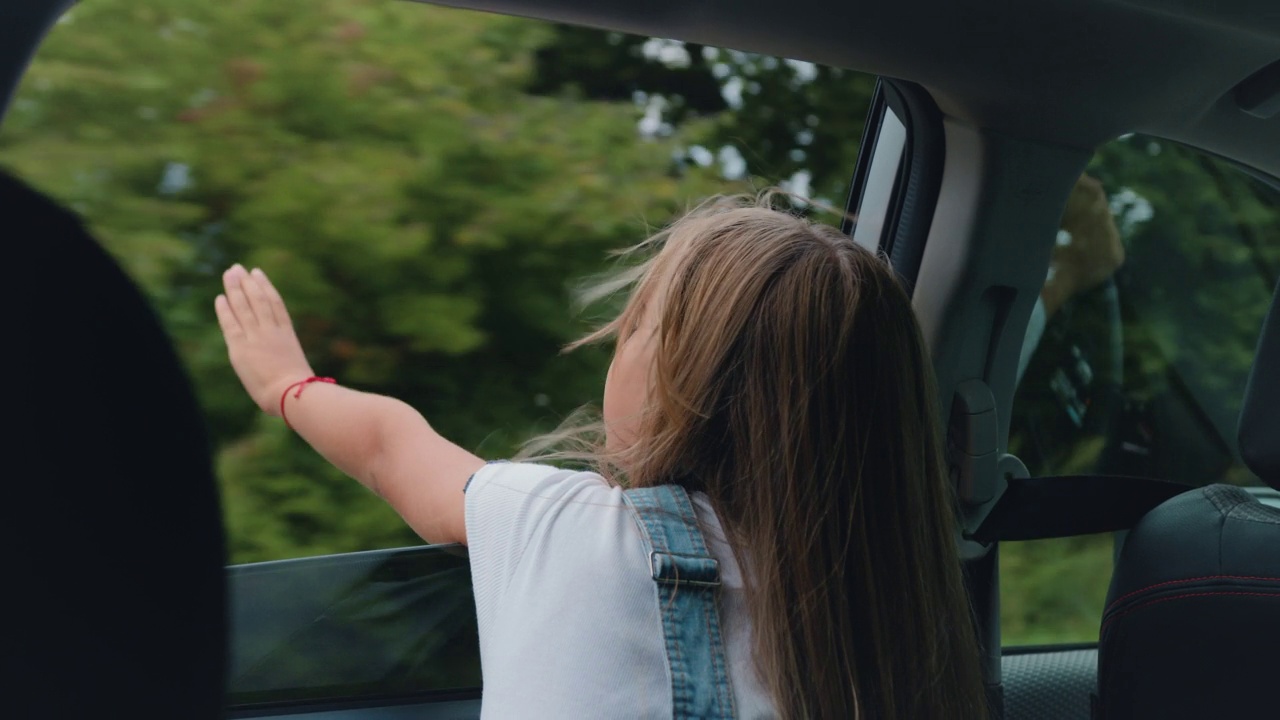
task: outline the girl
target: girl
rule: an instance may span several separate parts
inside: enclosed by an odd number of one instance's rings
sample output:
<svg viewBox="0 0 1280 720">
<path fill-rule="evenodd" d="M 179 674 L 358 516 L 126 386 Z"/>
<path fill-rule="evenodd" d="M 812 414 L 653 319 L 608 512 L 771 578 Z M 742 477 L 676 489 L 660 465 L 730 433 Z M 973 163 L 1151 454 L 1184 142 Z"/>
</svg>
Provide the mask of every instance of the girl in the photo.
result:
<svg viewBox="0 0 1280 720">
<path fill-rule="evenodd" d="M 639 246 L 651 258 L 606 290 L 631 287 L 620 316 L 577 344 L 615 339 L 617 348 L 605 382 L 601 426 L 566 430 L 556 438 L 586 440 L 586 451 L 556 455 L 592 472 L 528 463 L 488 463 L 438 435 L 416 410 L 395 400 L 315 380 L 280 296 L 260 269 L 229 268 L 215 305 L 233 366 L 250 395 L 265 412 L 282 417 L 323 456 L 388 501 L 426 541 L 469 545 L 481 645 L 485 717 L 979 718 L 985 713 L 975 636 L 961 581 L 951 491 L 942 462 L 931 370 L 909 300 L 887 263 L 835 229 L 736 199 L 719 199 L 701 207 Z"/>
</svg>

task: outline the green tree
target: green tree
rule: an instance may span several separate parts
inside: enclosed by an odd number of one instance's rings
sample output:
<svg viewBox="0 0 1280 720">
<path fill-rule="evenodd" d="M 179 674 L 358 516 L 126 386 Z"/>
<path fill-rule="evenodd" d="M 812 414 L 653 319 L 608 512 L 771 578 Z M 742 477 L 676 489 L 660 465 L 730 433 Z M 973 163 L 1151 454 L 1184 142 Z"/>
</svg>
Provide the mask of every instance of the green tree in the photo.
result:
<svg viewBox="0 0 1280 720">
<path fill-rule="evenodd" d="M 713 171 L 673 166 L 675 149 L 709 131 L 695 122 L 668 139 L 640 137 L 633 104 L 529 95 L 534 51 L 550 38 L 548 26 L 523 20 L 404 4 L 326 0 L 290 8 L 263 1 L 224 5 L 168 0 L 142 8 L 122 0 L 101 0 L 75 9 L 52 34 L 33 65 L 0 141 L 2 163 L 76 208 L 153 298 L 188 363 L 220 451 L 218 463 L 234 562 L 411 543 L 416 540 L 380 501 L 326 465 L 277 421 L 256 413 L 228 366 L 211 307 L 222 269 L 234 260 L 268 269 L 288 299 L 316 370 L 360 388 L 396 395 L 419 407 L 444 434 L 491 457 L 507 456 L 530 432 L 546 428 L 574 407 L 597 399 L 607 357 L 603 350 L 559 358 L 557 350 L 587 327 L 569 312 L 572 281 L 603 268 L 607 250 L 631 244 L 697 197 L 725 187 Z"/>
<path fill-rule="evenodd" d="M 740 158 L 740 169 L 729 166 L 730 173 L 789 182 L 799 191 L 843 209 L 876 77 L 863 73 L 724 48 L 556 25 L 548 42 L 536 51 L 536 70 L 528 88 L 535 93 L 610 100 L 630 99 L 655 111 L 660 120 L 651 131 L 659 135 L 676 132 L 687 123 L 709 118 L 713 123 L 711 132 L 684 146 L 683 161 L 692 167 L 706 162 L 704 152 Z"/>
</svg>

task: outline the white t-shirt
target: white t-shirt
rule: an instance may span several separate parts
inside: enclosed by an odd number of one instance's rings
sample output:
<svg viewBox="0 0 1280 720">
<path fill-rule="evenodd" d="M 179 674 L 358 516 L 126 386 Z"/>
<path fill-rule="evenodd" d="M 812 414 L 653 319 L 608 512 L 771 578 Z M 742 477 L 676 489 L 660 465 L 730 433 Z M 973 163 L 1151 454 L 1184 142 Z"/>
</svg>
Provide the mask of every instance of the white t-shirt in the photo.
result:
<svg viewBox="0 0 1280 720">
<path fill-rule="evenodd" d="M 527 463 L 492 463 L 477 472 L 466 489 L 466 524 L 477 611 L 484 688 L 482 706 L 483 718 L 671 718 L 671 683 L 654 585 L 638 528 L 618 489 L 596 474 Z M 708 547 L 719 563 L 722 583 L 720 612 L 738 717 L 746 719 L 775 717 L 770 698 L 755 673 L 740 570 L 704 494 L 690 495 L 706 533 Z"/>
</svg>

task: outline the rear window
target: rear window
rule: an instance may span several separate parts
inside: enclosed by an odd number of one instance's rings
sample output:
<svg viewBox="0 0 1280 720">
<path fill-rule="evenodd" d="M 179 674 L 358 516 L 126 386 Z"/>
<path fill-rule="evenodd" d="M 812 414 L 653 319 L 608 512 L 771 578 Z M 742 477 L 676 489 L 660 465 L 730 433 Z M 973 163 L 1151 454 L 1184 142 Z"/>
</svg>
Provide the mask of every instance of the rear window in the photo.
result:
<svg viewBox="0 0 1280 720">
<path fill-rule="evenodd" d="M 1214 156 L 1165 140 L 1133 134 L 1100 148 L 1086 172 L 1101 183 L 1124 253 L 1123 263 L 1099 282 L 1070 295 L 1048 318 L 1043 335 L 1020 380 L 1014 402 L 1008 449 L 1024 461 L 1033 476 L 1088 474 L 1142 476 L 1198 485 L 1213 483 L 1260 484 L 1240 459 L 1237 441 L 1238 416 L 1259 333 L 1280 272 L 1280 191 Z M 1003 637 L 1010 644 L 1095 640 L 1112 567 L 1113 537 L 1100 536 L 1001 545 Z"/>
<path fill-rule="evenodd" d="M 1259 482 L 1241 461 L 1236 438 L 1239 412 L 1261 324 L 1267 312 L 1280 268 L 1280 192 L 1217 159 L 1171 142 L 1133 135 L 1101 149 L 1087 171 L 1105 188 L 1126 257 L 1110 280 L 1072 296 L 1052 318 L 1017 390 L 1009 446 L 1035 475 L 1094 473 L 1151 477 L 1198 485 L 1219 482 L 1247 485 Z"/>
</svg>

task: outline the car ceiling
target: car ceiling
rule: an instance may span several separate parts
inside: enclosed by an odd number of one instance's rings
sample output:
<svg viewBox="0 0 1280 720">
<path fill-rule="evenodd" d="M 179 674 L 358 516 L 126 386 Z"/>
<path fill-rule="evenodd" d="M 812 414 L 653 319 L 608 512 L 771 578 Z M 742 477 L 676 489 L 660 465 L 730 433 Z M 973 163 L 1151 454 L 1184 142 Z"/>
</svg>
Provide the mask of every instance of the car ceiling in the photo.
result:
<svg viewBox="0 0 1280 720">
<path fill-rule="evenodd" d="M 1088 148 L 1126 132 L 1142 132 L 1182 141 L 1280 178 L 1280 115 L 1262 119 L 1240 109 L 1234 88 L 1266 68 L 1258 84 L 1280 94 L 1280 48 L 1280 2 L 1273 0 L 894 0 L 883 2 L 796 0 L 784 3 L 742 0 L 447 0 L 436 4 L 485 10 L 778 55 L 913 81 L 927 87 L 945 113 L 964 122 L 1025 139 Z"/>
</svg>

